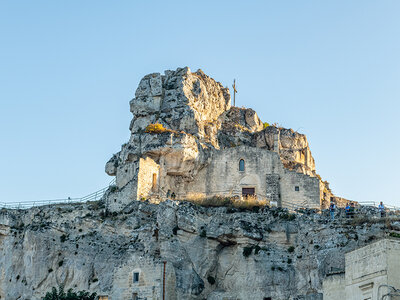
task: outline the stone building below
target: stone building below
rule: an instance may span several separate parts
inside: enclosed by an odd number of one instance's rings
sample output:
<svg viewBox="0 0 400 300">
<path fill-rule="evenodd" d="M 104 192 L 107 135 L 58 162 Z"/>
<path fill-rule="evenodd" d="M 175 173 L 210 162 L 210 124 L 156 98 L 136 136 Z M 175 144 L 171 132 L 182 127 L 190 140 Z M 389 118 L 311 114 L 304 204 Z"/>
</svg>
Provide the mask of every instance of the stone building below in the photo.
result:
<svg viewBox="0 0 400 300">
<path fill-rule="evenodd" d="M 345 271 L 332 274 L 324 279 L 323 284 L 323 300 L 350 299 L 375 300 L 387 299 L 394 300 L 400 300 L 400 294 L 399 286 L 400 278 L 400 243 L 399 239 L 393 238 L 384 238 L 373 243 L 352 251 L 345 254 Z"/>
</svg>

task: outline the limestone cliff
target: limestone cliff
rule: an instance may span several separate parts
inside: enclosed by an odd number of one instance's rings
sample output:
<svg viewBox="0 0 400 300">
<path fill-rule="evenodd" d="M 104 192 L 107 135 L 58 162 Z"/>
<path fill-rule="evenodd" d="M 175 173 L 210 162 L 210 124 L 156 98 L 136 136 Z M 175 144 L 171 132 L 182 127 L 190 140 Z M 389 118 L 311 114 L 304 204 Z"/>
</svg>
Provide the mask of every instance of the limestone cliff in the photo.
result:
<svg viewBox="0 0 400 300">
<path fill-rule="evenodd" d="M 158 205 L 135 201 L 121 213 L 108 215 L 104 214 L 104 205 L 100 202 L 81 204 L 55 205 L 22 210 L 0 210 L 0 299 L 13 300 L 38 300 L 53 286 L 63 284 L 68 288 L 96 292 L 113 300 L 129 300 L 135 292 L 142 299 L 161 299 L 163 288 L 163 270 L 166 270 L 165 283 L 166 299 L 263 299 L 269 297 L 276 300 L 297 299 L 322 299 L 322 281 L 328 273 L 344 271 L 344 253 L 357 248 L 385 235 L 385 230 L 400 230 L 400 223 L 394 219 L 372 219 L 377 211 L 359 211 L 367 214 L 369 218 L 344 219 L 331 223 L 327 217 L 307 210 L 297 214 L 290 214 L 285 210 L 275 208 L 256 211 L 245 211 L 227 207 L 211 208 L 201 207 L 185 202 L 166 201 Z M 134 272 L 140 273 L 140 280 L 135 283 L 132 277 Z"/>
</svg>

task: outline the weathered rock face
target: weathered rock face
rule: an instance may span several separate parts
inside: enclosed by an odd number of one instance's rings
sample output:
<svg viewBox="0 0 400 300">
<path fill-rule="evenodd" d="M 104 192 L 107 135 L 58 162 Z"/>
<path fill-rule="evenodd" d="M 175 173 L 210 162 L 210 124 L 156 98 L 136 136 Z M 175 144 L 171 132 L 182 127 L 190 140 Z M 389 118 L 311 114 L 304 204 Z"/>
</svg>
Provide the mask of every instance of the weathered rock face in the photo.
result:
<svg viewBox="0 0 400 300">
<path fill-rule="evenodd" d="M 148 299 L 162 299 L 163 262 L 166 261 L 166 299 L 220 299 L 232 297 L 239 299 L 262 299 L 267 296 L 276 299 L 322 299 L 322 282 L 327 273 L 344 270 L 344 253 L 366 244 L 384 235 L 385 230 L 400 228 L 398 220 L 371 219 L 376 217 L 377 210 L 359 211 L 369 218 L 345 219 L 329 222 L 327 216 L 308 211 L 294 215 L 280 209 L 267 209 L 256 212 L 242 211 L 230 208 L 208 208 L 196 206 L 186 202 L 164 202 L 158 205 L 135 201 L 122 213 L 105 216 L 102 203 L 58 205 L 24 210 L 0 210 L 0 299 L 12 300 L 17 299 L 34 300 L 39 299 L 54 286 L 64 284 L 66 288 L 96 292 L 115 300 L 131 299 L 133 292 Z M 133 272 L 141 272 L 138 284 L 132 281 Z"/>
<path fill-rule="evenodd" d="M 229 89 L 225 88 L 218 82 L 204 74 L 201 70 L 192 73 L 188 67 L 170 71 L 165 71 L 165 75 L 155 73 L 147 75 L 142 79 L 135 94 L 135 98 L 130 102 L 131 111 L 134 116 L 130 127 L 132 136 L 128 144 L 123 145 L 119 162 L 124 163 L 128 158 L 129 154 L 142 156 L 153 150 L 152 148 L 167 144 L 167 138 L 156 143 L 153 142 L 154 138 L 147 138 L 153 133 L 144 133 L 145 129 L 148 125 L 158 123 L 168 129 L 197 137 L 198 145 L 205 145 L 209 148 L 215 149 L 246 145 L 274 150 L 274 136 L 279 135 L 280 140 L 279 147 L 282 159 L 289 167 L 291 162 L 298 165 L 296 171 L 312 173 L 315 171 L 314 161 L 311 155 L 305 135 L 300 134 L 291 130 L 270 126 L 264 129 L 263 124 L 254 110 L 234 107 L 231 108 Z M 114 157 L 112 164 L 108 164 L 106 170 L 109 175 L 115 175 L 115 169 L 109 167 L 117 164 Z"/>
<path fill-rule="evenodd" d="M 166 72 L 163 76 L 158 73 L 154 73 L 146 76 L 142 79 L 136 91 L 134 99 L 130 102 L 131 110 L 134 116 L 131 125 L 131 130 L 133 134 L 143 132 L 147 125 L 154 123 L 159 123 L 170 129 L 204 137 L 209 123 L 216 121 L 220 114 L 230 109 L 230 98 L 229 89 L 223 87 L 220 83 L 215 81 L 206 75 L 200 70 L 193 74 L 188 67 Z"/>
</svg>

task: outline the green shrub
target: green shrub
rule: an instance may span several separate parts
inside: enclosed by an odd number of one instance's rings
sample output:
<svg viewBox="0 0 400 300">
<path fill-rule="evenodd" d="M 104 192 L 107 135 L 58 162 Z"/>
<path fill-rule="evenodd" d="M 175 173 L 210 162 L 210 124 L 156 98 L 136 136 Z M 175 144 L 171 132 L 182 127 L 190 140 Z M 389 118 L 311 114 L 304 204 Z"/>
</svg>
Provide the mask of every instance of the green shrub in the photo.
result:
<svg viewBox="0 0 400 300">
<path fill-rule="evenodd" d="M 66 292 L 65 293 L 64 288 L 65 287 L 61 286 L 58 291 L 55 287 L 53 287 L 51 292 L 47 292 L 45 296 L 42 300 L 96 300 L 97 298 L 97 294 L 95 293 L 90 294 L 89 292 L 85 291 L 74 292 L 71 288 Z"/>
<path fill-rule="evenodd" d="M 284 220 L 291 221 L 296 219 L 296 215 L 294 214 L 286 213 L 286 212 L 282 214 L 281 213 L 280 218 Z"/>
<path fill-rule="evenodd" d="M 65 242 L 67 238 L 67 237 L 64 233 L 60 238 L 61 243 Z"/>
<path fill-rule="evenodd" d="M 264 129 L 270 126 L 270 124 L 266 122 L 265 123 L 264 121 L 263 126 Z"/>
<path fill-rule="evenodd" d="M 216 281 L 214 277 L 210 275 L 207 277 L 208 282 L 212 285 L 214 285 Z"/>
<path fill-rule="evenodd" d="M 180 227 L 176 226 L 173 228 L 173 234 L 176 235 L 177 235 L 177 230 L 178 232 L 179 228 Z"/>
<path fill-rule="evenodd" d="M 261 249 L 261 247 L 257 245 L 254 247 L 254 254 L 257 255 Z"/>
<path fill-rule="evenodd" d="M 400 233 L 392 232 L 388 235 L 391 237 L 400 238 Z"/>
<path fill-rule="evenodd" d="M 252 246 L 247 246 L 249 247 L 244 247 L 243 250 L 243 256 L 245 257 L 249 257 L 251 255 L 253 248 Z"/>
<path fill-rule="evenodd" d="M 205 238 L 207 235 L 206 230 L 203 229 L 200 234 L 200 237 Z"/>
<path fill-rule="evenodd" d="M 290 246 L 288 249 L 289 254 L 290 253 L 294 252 L 295 248 L 294 246 Z"/>
</svg>

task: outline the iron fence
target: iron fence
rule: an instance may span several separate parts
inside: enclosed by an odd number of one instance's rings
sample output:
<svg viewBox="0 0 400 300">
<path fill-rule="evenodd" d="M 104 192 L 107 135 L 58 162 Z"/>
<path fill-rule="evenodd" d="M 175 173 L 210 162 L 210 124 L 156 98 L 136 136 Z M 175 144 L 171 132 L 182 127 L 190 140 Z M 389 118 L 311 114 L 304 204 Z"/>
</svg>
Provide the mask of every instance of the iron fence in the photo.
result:
<svg viewBox="0 0 400 300">
<path fill-rule="evenodd" d="M 100 200 L 108 189 L 111 186 L 115 184 L 115 179 L 113 179 L 108 186 L 101 189 L 85 196 L 77 198 L 73 198 L 69 197 L 65 199 L 38 200 L 34 201 L 30 201 L 10 202 L 6 203 L 4 202 L 0 202 L 0 208 L 13 209 L 27 209 L 33 207 L 49 205 L 56 204 L 81 203 Z"/>
</svg>

